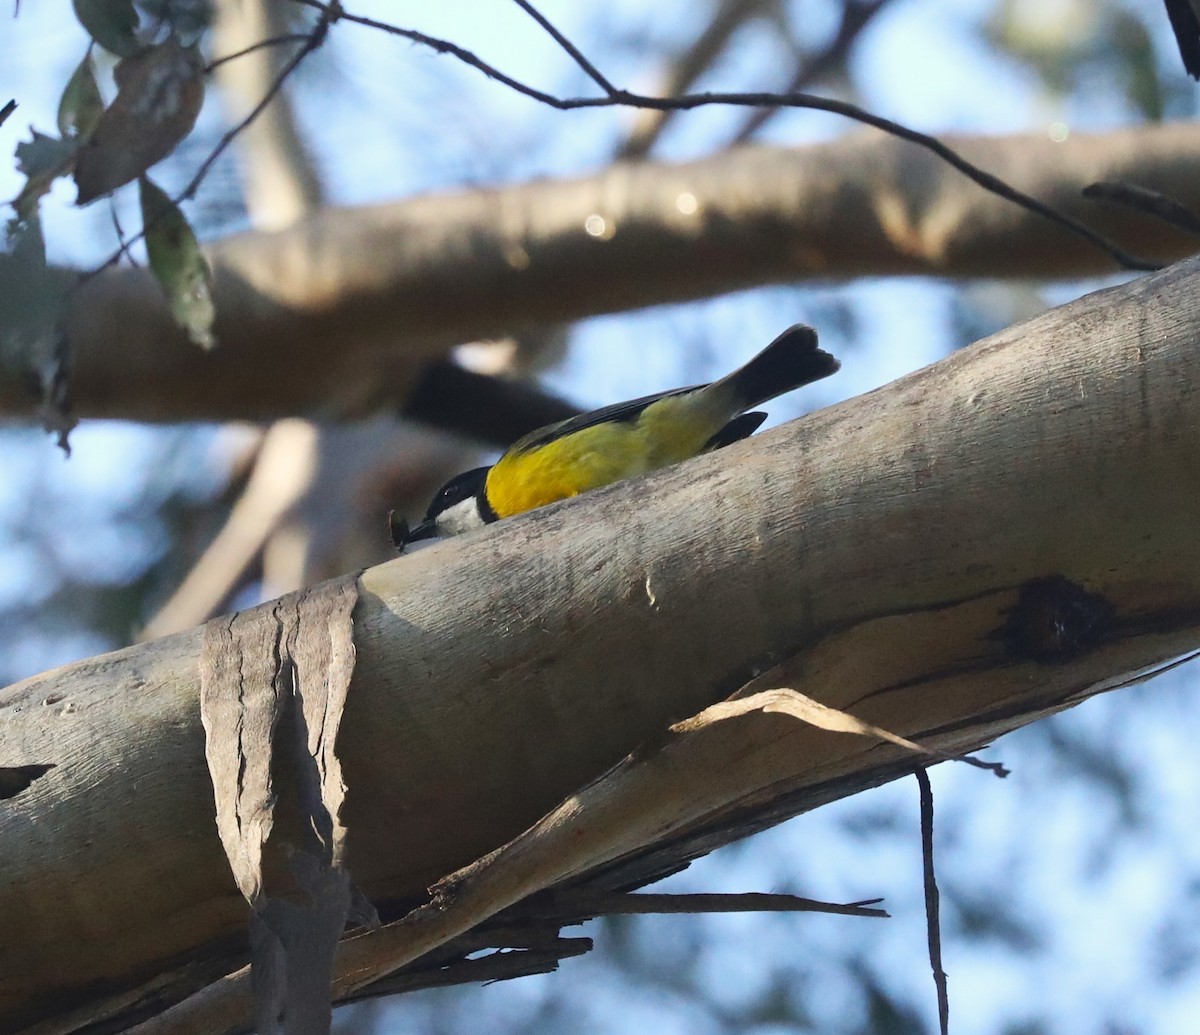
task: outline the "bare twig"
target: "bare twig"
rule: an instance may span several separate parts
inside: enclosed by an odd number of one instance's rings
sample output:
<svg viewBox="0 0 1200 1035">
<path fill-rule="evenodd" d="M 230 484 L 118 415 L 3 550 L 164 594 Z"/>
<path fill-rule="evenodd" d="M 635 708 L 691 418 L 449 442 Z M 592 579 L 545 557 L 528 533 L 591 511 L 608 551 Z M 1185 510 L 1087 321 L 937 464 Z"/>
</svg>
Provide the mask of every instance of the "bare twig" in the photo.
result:
<svg viewBox="0 0 1200 1035">
<path fill-rule="evenodd" d="M 1005 778 L 1009 775 L 1010 771 L 1002 762 L 987 762 L 977 758 L 973 755 L 964 755 L 950 760 L 959 761 L 980 769 L 991 772 L 999 778 Z"/>
<path fill-rule="evenodd" d="M 939 917 L 940 897 L 936 882 L 933 853 L 933 795 L 927 771 L 922 766 L 914 770 L 919 789 L 924 887 L 929 958 L 937 992 L 940 1035 L 949 1035 L 947 976 L 943 968 Z"/>
<path fill-rule="evenodd" d="M 606 94 L 613 96 L 619 92 L 613 85 L 586 57 L 580 50 L 576 47 L 543 15 L 527 0 L 513 0 L 517 5 L 534 19 L 559 45 L 576 63 Z"/>
<path fill-rule="evenodd" d="M 878 898 L 849 903 L 830 903 L 788 894 L 750 893 L 722 894 L 713 893 L 699 894 L 625 893 L 583 889 L 550 893 L 544 908 L 535 900 L 527 910 L 523 905 L 520 912 L 535 915 L 542 913 L 559 921 L 572 917 L 590 917 L 608 915 L 757 912 L 815 912 L 854 916 L 887 918 L 890 914 L 876 905 L 883 900 Z"/>
<path fill-rule="evenodd" d="M 1098 182 L 1083 188 L 1082 195 L 1091 200 L 1102 200 L 1117 203 L 1162 220 L 1175 228 L 1200 237 L 1200 217 L 1190 209 L 1171 198 L 1155 191 L 1128 183 Z"/>
<path fill-rule="evenodd" d="M 115 200 L 110 195 L 109 202 L 109 212 L 112 225 L 118 241 L 124 249 L 128 249 L 129 245 L 125 232 L 121 223 Z M 131 254 L 130 259 L 134 266 L 140 265 Z"/>
<path fill-rule="evenodd" d="M 210 74 L 226 63 L 263 49 L 294 42 L 307 42 L 310 38 L 311 33 L 287 33 L 259 41 L 249 46 L 214 60 L 205 67 L 205 74 Z"/>
<path fill-rule="evenodd" d="M 0 108 L 0 126 L 7 120 L 17 108 L 17 103 L 15 99 L 11 99 Z"/>
</svg>

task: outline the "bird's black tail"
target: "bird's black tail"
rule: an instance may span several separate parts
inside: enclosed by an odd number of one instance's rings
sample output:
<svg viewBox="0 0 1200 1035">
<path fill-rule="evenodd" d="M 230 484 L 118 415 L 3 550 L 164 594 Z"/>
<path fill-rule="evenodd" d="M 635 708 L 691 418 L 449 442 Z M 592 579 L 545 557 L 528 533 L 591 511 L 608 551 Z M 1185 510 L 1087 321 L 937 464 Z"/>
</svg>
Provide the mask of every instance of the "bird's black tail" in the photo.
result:
<svg viewBox="0 0 1200 1035">
<path fill-rule="evenodd" d="M 831 375 L 840 368 L 840 363 L 834 356 L 818 348 L 816 332 L 810 327 L 797 324 L 782 333 L 757 356 L 712 387 L 728 387 L 735 392 L 740 404 L 739 409 L 745 410 L 792 390 Z"/>
</svg>

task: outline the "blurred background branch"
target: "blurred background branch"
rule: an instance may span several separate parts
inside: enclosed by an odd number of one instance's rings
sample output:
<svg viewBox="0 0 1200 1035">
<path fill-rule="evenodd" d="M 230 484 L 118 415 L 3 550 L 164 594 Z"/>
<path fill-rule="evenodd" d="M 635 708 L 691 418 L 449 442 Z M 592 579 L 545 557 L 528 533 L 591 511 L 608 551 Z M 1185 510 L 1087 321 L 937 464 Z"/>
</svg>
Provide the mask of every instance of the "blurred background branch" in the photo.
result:
<svg viewBox="0 0 1200 1035">
<path fill-rule="evenodd" d="M 976 188 L 930 156 L 883 135 L 865 133 L 803 148 L 749 148 L 683 164 L 617 165 L 593 177 L 425 197 L 358 209 L 325 210 L 286 230 L 238 235 L 211 245 L 222 348 L 202 354 L 183 339 L 145 270 L 125 269 L 96 277 L 76 293 L 67 325 L 72 352 L 74 405 L 79 415 L 148 420 L 229 419 L 308 414 L 348 417 L 382 405 L 400 406 L 427 365 L 457 343 L 496 338 L 554 322 L 715 295 L 767 284 L 889 275 L 1074 278 L 1113 269 L 1105 256 L 1048 223 Z M 1086 201 L 1081 187 L 1096 180 L 1130 180 L 1200 208 L 1193 168 L 1200 134 L 1192 125 L 1179 124 L 1076 136 L 1061 145 L 1038 137 L 947 138 L 956 148 L 1013 182 L 1167 262 L 1192 251 L 1192 238 L 1120 207 Z M 34 402 L 19 383 L 0 384 L 0 412 L 32 414 Z"/>
</svg>

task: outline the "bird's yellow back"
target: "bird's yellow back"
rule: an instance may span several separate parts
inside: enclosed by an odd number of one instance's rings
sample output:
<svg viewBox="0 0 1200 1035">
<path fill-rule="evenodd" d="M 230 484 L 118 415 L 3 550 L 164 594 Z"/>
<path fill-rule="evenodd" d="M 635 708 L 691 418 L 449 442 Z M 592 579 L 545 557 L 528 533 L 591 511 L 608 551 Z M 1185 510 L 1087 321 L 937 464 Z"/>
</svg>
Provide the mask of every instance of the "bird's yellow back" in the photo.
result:
<svg viewBox="0 0 1200 1035">
<path fill-rule="evenodd" d="M 645 407 L 635 419 L 606 421 L 524 449 L 519 441 L 491 468 L 486 481 L 486 496 L 497 517 L 502 519 L 698 455 L 737 410 L 728 393 L 718 393 L 702 388 L 682 394 L 666 395 Z"/>
</svg>

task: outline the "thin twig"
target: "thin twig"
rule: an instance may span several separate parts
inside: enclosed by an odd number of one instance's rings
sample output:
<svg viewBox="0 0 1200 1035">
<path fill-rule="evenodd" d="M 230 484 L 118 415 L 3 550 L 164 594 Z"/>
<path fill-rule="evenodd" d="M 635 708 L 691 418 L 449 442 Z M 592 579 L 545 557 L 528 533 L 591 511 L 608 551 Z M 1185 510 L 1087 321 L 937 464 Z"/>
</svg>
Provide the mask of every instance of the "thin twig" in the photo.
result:
<svg viewBox="0 0 1200 1035">
<path fill-rule="evenodd" d="M 1010 774 L 1010 770 L 1001 762 L 987 762 L 977 758 L 973 755 L 969 755 L 955 756 L 950 760 L 962 762 L 980 769 L 991 772 L 1000 779 L 1006 778 Z"/>
<path fill-rule="evenodd" d="M 13 113 L 17 107 L 17 102 L 13 99 L 9 99 L 0 110 L 0 127 Z"/>
<path fill-rule="evenodd" d="M 352 14 L 343 10 L 339 16 L 339 20 L 356 24 L 402 38 L 429 48 L 440 54 L 448 54 L 479 71 L 489 78 L 543 104 L 563 110 L 580 106 L 528 85 L 498 70 L 464 48 L 449 41 L 364 16 Z M 292 0 L 298 4 L 323 11 L 327 5 L 321 0 Z M 610 103 L 603 99 L 598 99 L 600 106 Z"/>
<path fill-rule="evenodd" d="M 282 88 L 287 79 L 307 56 L 323 44 L 327 36 L 329 27 L 336 18 L 337 5 L 331 4 L 326 7 L 326 15 L 319 20 L 311 32 L 305 36 L 305 42 L 281 69 L 262 98 L 243 119 L 225 133 L 184 189 L 175 199 L 176 203 L 191 199 L 212 166 L 242 131 L 251 124 L 271 102 Z"/>
<path fill-rule="evenodd" d="M 614 86 L 577 47 L 576 47 L 536 8 L 526 0 L 513 0 L 516 4 L 539 24 L 595 83 L 607 94 L 611 96 L 619 93 Z"/>
<path fill-rule="evenodd" d="M 802 92 L 783 93 L 755 92 L 708 92 L 671 98 L 651 97 L 616 88 L 599 97 L 562 98 L 533 87 L 506 74 L 456 44 L 384 22 L 352 14 L 339 8 L 336 18 L 382 31 L 451 55 L 485 75 L 523 95 L 558 110 L 627 107 L 660 111 L 675 110 L 684 111 L 709 106 L 761 108 L 782 107 L 825 111 L 881 130 L 929 151 L 986 190 L 1044 218 L 1091 242 L 1128 270 L 1157 271 L 1162 265 L 1133 255 L 1082 222 L 1017 189 L 964 158 L 935 137 L 925 134 L 846 102 Z M 324 12 L 331 8 L 321 0 L 292 0 Z"/>
<path fill-rule="evenodd" d="M 940 1035 L 949 1035 L 949 1017 L 947 976 L 943 968 L 939 917 L 940 897 L 936 882 L 933 851 L 933 795 L 927 771 L 922 766 L 914 770 L 919 788 L 921 834 L 928 949 L 929 958 L 937 993 Z"/>
<path fill-rule="evenodd" d="M 659 893 L 623 893 L 581 889 L 552 893 L 544 914 L 559 920 L 564 917 L 614 915 L 727 913 L 744 912 L 814 912 L 853 916 L 886 918 L 890 915 L 884 909 L 875 908 L 882 899 L 877 898 L 850 903 L 831 903 L 788 894 L 750 893 L 663 894 Z M 529 912 L 539 916 L 541 912 L 535 905 Z"/>
<path fill-rule="evenodd" d="M 109 199 L 109 212 L 112 225 L 118 241 L 123 249 L 127 251 L 129 246 L 119 215 L 114 197 L 110 195 Z M 130 259 L 135 267 L 139 265 L 134 257 L 130 254 Z"/>
<path fill-rule="evenodd" d="M 310 39 L 310 33 L 288 33 L 259 41 L 238 51 L 218 58 L 209 63 L 204 70 L 205 74 L 210 74 L 226 63 L 263 49 L 293 42 L 304 42 Z"/>
<path fill-rule="evenodd" d="M 1120 182 L 1098 182 L 1089 185 L 1083 189 L 1082 196 L 1090 200 L 1104 200 L 1127 206 L 1137 211 L 1157 218 L 1182 231 L 1200 237 L 1200 216 L 1177 201 L 1159 192 L 1131 184 Z"/>
</svg>

